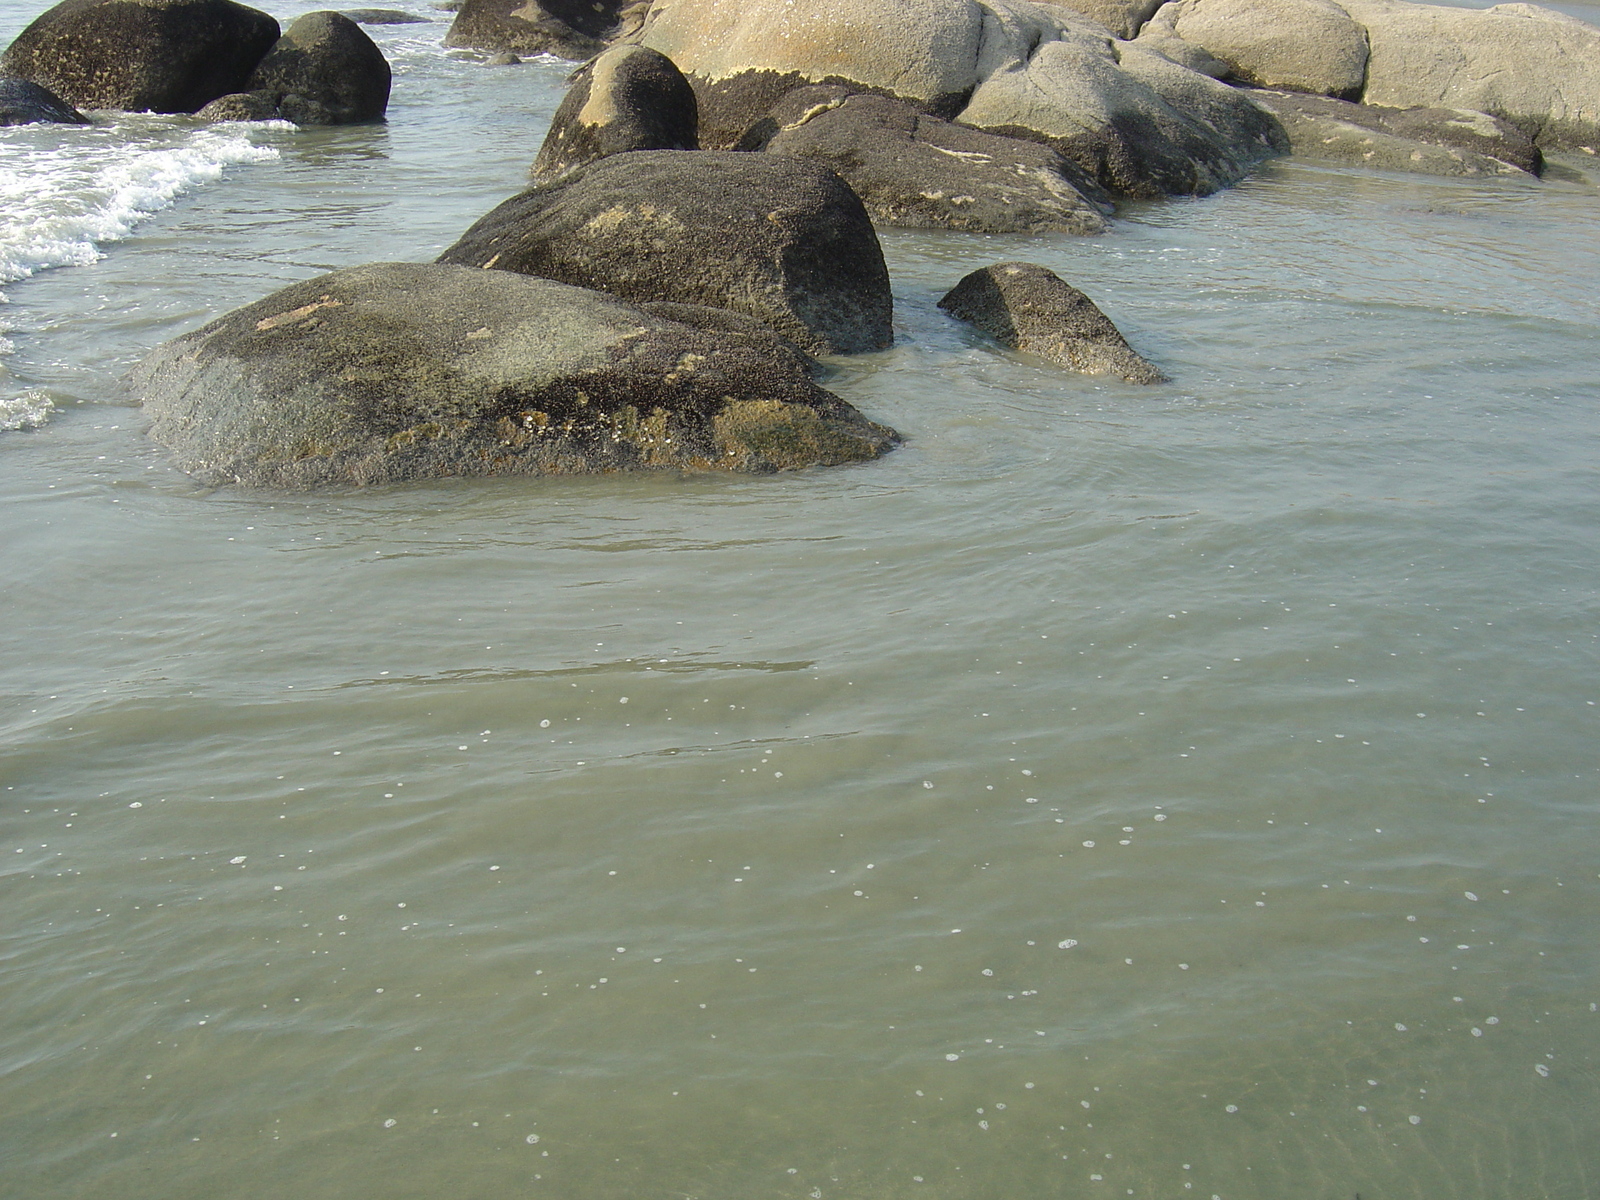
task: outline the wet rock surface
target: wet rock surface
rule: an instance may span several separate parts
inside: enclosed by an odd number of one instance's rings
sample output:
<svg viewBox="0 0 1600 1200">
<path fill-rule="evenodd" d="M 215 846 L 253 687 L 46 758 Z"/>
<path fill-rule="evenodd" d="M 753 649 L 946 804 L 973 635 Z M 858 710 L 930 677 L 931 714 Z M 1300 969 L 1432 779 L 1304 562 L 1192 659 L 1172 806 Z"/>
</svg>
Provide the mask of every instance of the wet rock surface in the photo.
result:
<svg viewBox="0 0 1600 1200">
<path fill-rule="evenodd" d="M 1095 375 L 1111 374 L 1138 385 L 1168 382 L 1167 375 L 1133 351 L 1116 327 L 1087 296 L 1044 267 L 1011 261 L 984 268 L 965 276 L 939 303 L 939 307 L 959 319 L 969 322 L 1006 347 L 1047 358 L 1072 370 Z"/>
<path fill-rule="evenodd" d="M 763 472 L 869 460 L 894 447 L 898 437 L 811 381 L 807 356 L 774 335 L 732 315 L 672 305 L 652 312 L 588 290 L 508 273 L 423 264 L 372 264 L 338 271 L 292 286 L 155 349 L 124 381 L 151 419 L 151 435 L 171 451 L 181 468 L 208 484 L 294 489 L 388 483 L 452 476 L 575 474 L 661 469 Z"/>
<path fill-rule="evenodd" d="M 570 172 L 573 168 L 613 154 L 642 150 L 698 150 L 697 104 L 692 87 L 670 59 L 653 50 L 635 44 L 610 48 L 575 72 L 569 90 L 555 114 L 531 171 L 534 180 L 548 181 Z"/>
<path fill-rule="evenodd" d="M 812 353 L 847 353 L 885 348 L 892 343 L 892 301 L 887 270 L 871 220 L 854 192 L 834 172 L 813 163 L 761 154 L 701 151 L 638 151 L 599 159 L 550 184 L 537 186 L 512 197 L 474 224 L 438 261 L 522 273 L 597 289 L 637 302 L 670 301 L 726 308 L 755 318 Z"/>
</svg>

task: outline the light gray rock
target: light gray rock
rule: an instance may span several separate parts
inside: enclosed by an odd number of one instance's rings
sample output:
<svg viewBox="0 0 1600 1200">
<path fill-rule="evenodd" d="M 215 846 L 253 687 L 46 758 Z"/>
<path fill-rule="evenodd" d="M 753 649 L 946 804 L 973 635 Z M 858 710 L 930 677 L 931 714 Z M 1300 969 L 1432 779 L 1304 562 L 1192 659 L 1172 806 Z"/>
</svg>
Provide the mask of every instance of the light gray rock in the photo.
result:
<svg viewBox="0 0 1600 1200">
<path fill-rule="evenodd" d="M 1170 26 L 1178 37 L 1228 65 L 1233 79 L 1268 88 L 1355 99 L 1361 95 L 1366 75 L 1368 50 L 1365 30 L 1333 0 L 1176 0 Z"/>
<path fill-rule="evenodd" d="M 815 85 L 791 92 L 772 114 L 775 132 L 763 147 L 768 153 L 816 161 L 838 172 L 861 198 L 873 220 L 881 225 L 947 229 L 983 233 L 1050 232 L 1093 234 L 1104 231 L 1110 206 L 1101 190 L 1055 150 L 1041 144 L 990 134 L 930 117 L 906 102 L 873 95 L 852 95 L 839 86 Z"/>
<path fill-rule="evenodd" d="M 549 181 L 585 163 L 614 154 L 640 150 L 698 150 L 697 102 L 690 84 L 668 57 L 638 44 L 612 46 L 575 72 L 568 91 L 554 115 L 531 172 L 534 180 Z"/>
<path fill-rule="evenodd" d="M 599 159 L 552 183 L 524 190 L 481 218 L 438 261 L 518 272 L 602 290 L 636 302 L 670 301 L 724 308 L 756 318 L 812 353 L 846 353 L 885 348 L 892 343 L 892 297 L 881 248 L 862 202 L 835 173 L 815 163 L 763 154 L 671 150 L 630 152 Z"/>
<path fill-rule="evenodd" d="M 1094 21 L 1118 38 L 1131 39 L 1138 35 L 1144 25 L 1162 4 L 1162 0 L 1041 0 L 1045 5 L 1063 8 Z"/>
<path fill-rule="evenodd" d="M 246 90 L 245 79 L 279 36 L 279 23 L 266 13 L 228 0 L 64 0 L 31 22 L 0 57 L 0 75 L 26 80 L 47 88 L 67 103 L 82 108 L 193 114 L 218 96 Z"/>
<path fill-rule="evenodd" d="M 1366 28 L 1370 48 L 1363 102 L 1379 106 L 1456 108 L 1493 114 L 1525 129 L 1545 148 L 1574 147 L 1600 150 L 1600 30 L 1566 15 L 1527 4 L 1501 4 L 1482 11 L 1389 0 L 1340 0 L 1341 5 Z"/>
<path fill-rule="evenodd" d="M 1392 109 L 1363 105 L 1318 96 L 1262 91 L 1255 96 L 1274 111 L 1290 136 L 1293 152 L 1299 156 L 1400 171 L 1445 176 L 1537 175 L 1543 168 L 1542 155 L 1527 134 L 1509 123 L 1485 114 L 1432 108 Z"/>
<path fill-rule="evenodd" d="M 1183 67 L 1135 42 L 1114 42 L 1085 35 L 1070 35 L 1043 43 L 1025 63 L 996 71 L 976 90 L 957 120 L 990 131 L 1047 141 L 1113 194 L 1150 198 L 1168 194 L 1207 194 L 1238 181 L 1261 159 L 1288 150 L 1288 141 L 1273 115 L 1238 90 Z"/>
<path fill-rule="evenodd" d="M 1133 384 L 1167 383 L 1167 376 L 1132 350 L 1120 332 L 1086 295 L 1047 269 L 1030 263 L 1009 262 L 983 268 L 964 277 L 938 304 L 951 315 L 972 324 L 1008 348 L 1038 355 L 1084 374 L 1115 375 Z"/>
<path fill-rule="evenodd" d="M 575 474 L 657 469 L 761 472 L 868 460 L 891 449 L 898 437 L 812 382 L 805 356 L 765 330 L 737 326 L 737 318 L 682 306 L 660 314 L 591 291 L 504 272 L 421 264 L 375 264 L 345 269 L 294 285 L 153 350 L 130 374 L 125 385 L 151 418 L 151 436 L 170 450 L 181 468 L 208 484 L 290 489 L 392 483 L 451 476 Z"/>
</svg>

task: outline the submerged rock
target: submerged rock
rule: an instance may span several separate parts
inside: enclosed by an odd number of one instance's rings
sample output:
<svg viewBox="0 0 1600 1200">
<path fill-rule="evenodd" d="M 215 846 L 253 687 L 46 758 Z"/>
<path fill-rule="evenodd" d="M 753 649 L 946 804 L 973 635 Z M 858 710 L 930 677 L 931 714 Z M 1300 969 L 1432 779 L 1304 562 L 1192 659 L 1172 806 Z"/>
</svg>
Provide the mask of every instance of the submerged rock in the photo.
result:
<svg viewBox="0 0 1600 1200">
<path fill-rule="evenodd" d="M 1293 152 L 1303 156 L 1400 171 L 1445 176 L 1484 176 L 1542 172 L 1544 157 L 1527 133 L 1510 123 L 1481 112 L 1433 108 L 1392 109 L 1346 102 L 1324 97 L 1259 91 L 1256 96 L 1275 111 L 1290 137 Z"/>
<path fill-rule="evenodd" d="M 879 224 L 919 228 L 944 228 L 983 233 L 1044 232 L 1095 234 L 1107 229 L 1105 194 L 1057 151 L 1040 144 L 983 132 L 928 116 L 908 103 L 874 95 L 851 95 L 842 86 L 816 85 L 792 91 L 768 117 L 774 131 L 764 146 L 768 153 L 818 162 L 838 172 L 861 198 L 872 218 Z"/>
<path fill-rule="evenodd" d="M 341 14 L 363 25 L 385 25 L 427 23 L 436 19 L 400 10 L 373 8 L 358 8 L 347 10 L 341 10 Z"/>
<path fill-rule="evenodd" d="M 36 123 L 59 123 L 86 124 L 88 119 L 46 88 L 26 80 L 0 77 L 0 127 Z"/>
<path fill-rule="evenodd" d="M 658 52 L 635 44 L 611 47 L 574 73 L 569 89 L 556 112 L 530 173 L 539 181 L 554 179 L 585 163 L 617 153 L 642 150 L 698 150 L 697 103 L 691 86 L 670 59 Z"/>
<path fill-rule="evenodd" d="M 670 151 L 634 151 L 597 160 L 550 184 L 534 187 L 509 199 L 474 224 L 438 261 L 532 275 L 605 291 L 633 301 L 674 301 L 724 308 L 751 316 L 813 353 L 846 353 L 885 348 L 892 343 L 892 298 L 881 246 L 861 201 L 836 174 L 817 164 L 756 153 Z"/>
<path fill-rule="evenodd" d="M 1034 264 L 1011 262 L 983 268 L 964 277 L 939 303 L 940 308 L 982 330 L 1007 347 L 1044 357 L 1077 371 L 1092 374 L 1113 374 L 1135 385 L 1168 382 L 1167 376 L 1132 350 L 1115 326 L 1087 296 L 1048 270 Z"/>
<path fill-rule="evenodd" d="M 64 0 L 29 24 L 0 58 L 0 74 L 38 83 L 77 108 L 192 114 L 217 97 L 246 89 L 246 79 L 280 34 L 277 21 L 265 13 L 228 0 Z"/>
<path fill-rule="evenodd" d="M 151 436 L 171 450 L 181 468 L 207 483 L 296 489 L 395 482 L 450 476 L 573 474 L 650 469 L 761 472 L 869 460 L 892 448 L 899 438 L 810 380 L 808 358 L 782 339 L 730 314 L 672 305 L 654 312 L 587 290 L 503 272 L 420 264 L 371 264 L 335 272 L 292 286 L 153 350 L 124 381 L 151 417 Z"/>
</svg>

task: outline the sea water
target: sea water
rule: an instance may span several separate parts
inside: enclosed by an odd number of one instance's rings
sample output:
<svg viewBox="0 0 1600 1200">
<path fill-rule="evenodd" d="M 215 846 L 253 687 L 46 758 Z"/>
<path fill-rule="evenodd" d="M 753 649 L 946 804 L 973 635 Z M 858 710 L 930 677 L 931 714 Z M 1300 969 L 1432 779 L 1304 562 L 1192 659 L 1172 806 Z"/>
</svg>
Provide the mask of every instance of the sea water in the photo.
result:
<svg viewBox="0 0 1600 1200">
<path fill-rule="evenodd" d="M 363 260 L 429 260 L 524 180 L 570 66 L 541 60 L 501 69 L 441 47 L 445 15 L 371 30 L 396 68 L 387 125 L 322 131 L 138 115 L 0 131 L 0 599 L 0 1193 L 34 1197 L 194 1198 L 811 1197 L 1585 1198 L 1600 1194 L 1600 603 L 1599 175 L 1588 157 L 1556 156 L 1547 179 L 1444 180 L 1280 160 L 1218 197 L 1127 206 L 1104 237 L 994 237 L 884 230 L 897 307 L 893 350 L 829 362 L 827 386 L 907 439 L 878 463 L 782 475 L 479 480 L 302 495 L 203 489 L 173 469 L 118 380 L 146 349 L 291 282 Z M 1087 291 L 1174 383 L 1138 389 L 1000 350 L 935 307 L 967 270 L 1016 258 L 1044 264 Z M 0 39 L 35 14 L 4 0 Z"/>
</svg>

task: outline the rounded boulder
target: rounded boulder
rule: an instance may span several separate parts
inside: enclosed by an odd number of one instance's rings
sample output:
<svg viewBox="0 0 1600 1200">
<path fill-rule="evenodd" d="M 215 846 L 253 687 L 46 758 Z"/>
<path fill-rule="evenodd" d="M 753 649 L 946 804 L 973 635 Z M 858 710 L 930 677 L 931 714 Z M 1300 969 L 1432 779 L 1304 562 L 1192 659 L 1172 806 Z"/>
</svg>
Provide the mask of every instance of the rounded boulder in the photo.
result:
<svg viewBox="0 0 1600 1200">
<path fill-rule="evenodd" d="M 170 450 L 181 468 L 208 484 L 292 489 L 389 483 L 454 476 L 581 474 L 656 469 L 762 472 L 869 460 L 891 449 L 898 437 L 811 381 L 805 355 L 750 322 L 679 305 L 658 314 L 585 289 L 506 273 L 435 265 L 387 263 L 349 268 L 296 284 L 153 350 L 124 383 L 149 416 L 151 436 Z"/>
</svg>

